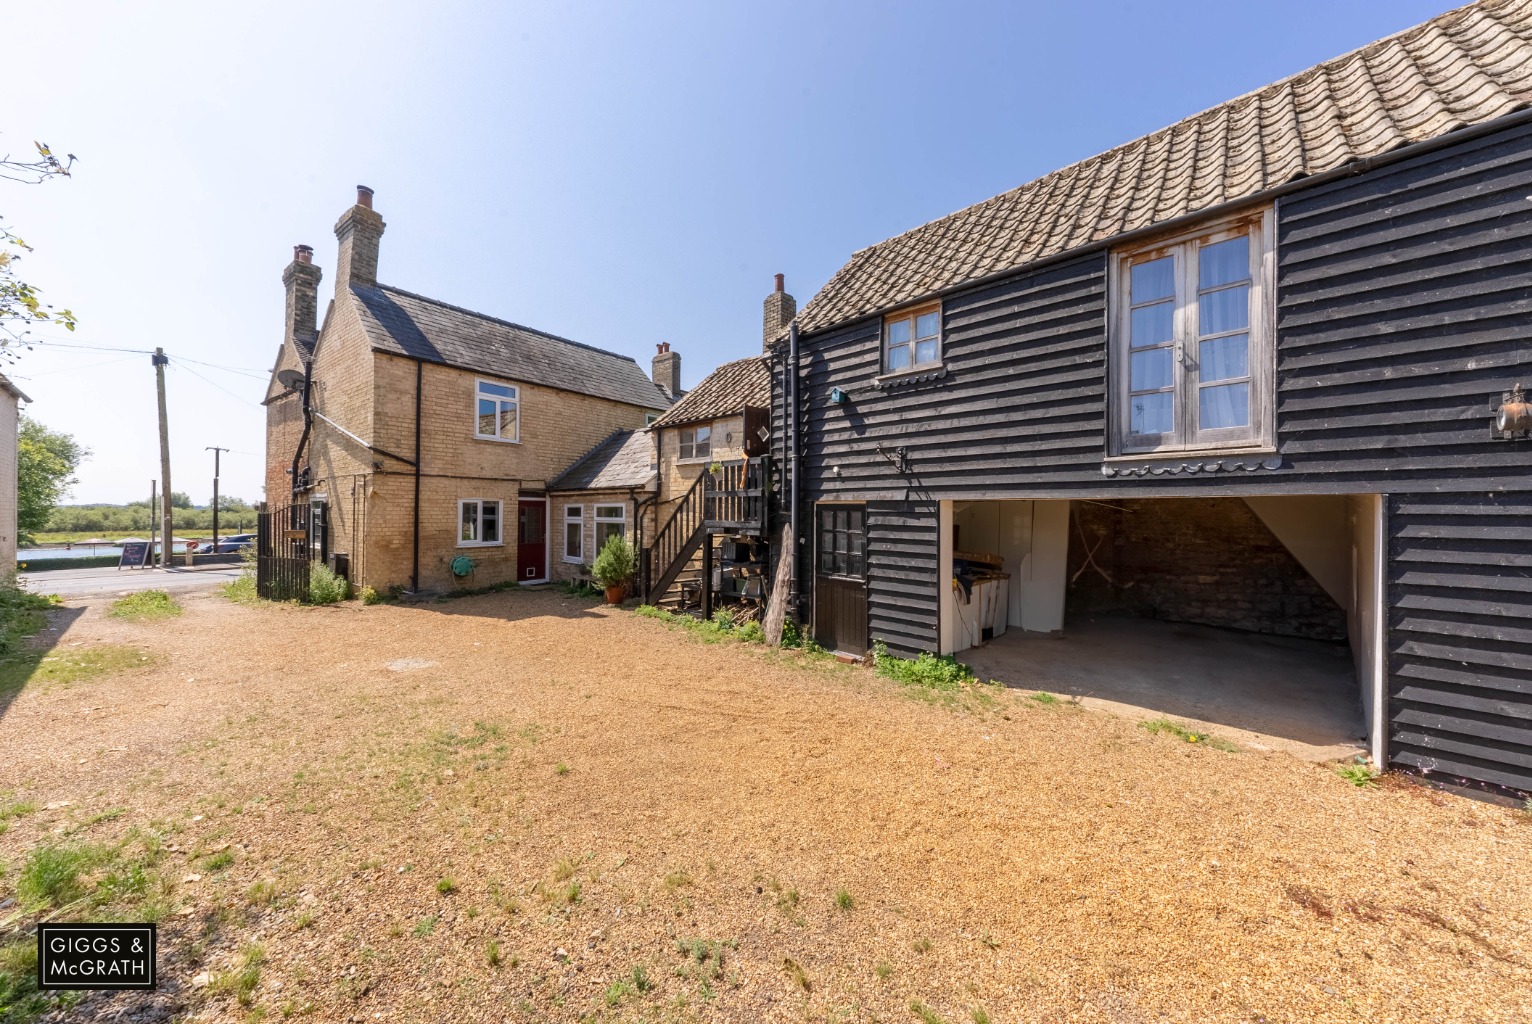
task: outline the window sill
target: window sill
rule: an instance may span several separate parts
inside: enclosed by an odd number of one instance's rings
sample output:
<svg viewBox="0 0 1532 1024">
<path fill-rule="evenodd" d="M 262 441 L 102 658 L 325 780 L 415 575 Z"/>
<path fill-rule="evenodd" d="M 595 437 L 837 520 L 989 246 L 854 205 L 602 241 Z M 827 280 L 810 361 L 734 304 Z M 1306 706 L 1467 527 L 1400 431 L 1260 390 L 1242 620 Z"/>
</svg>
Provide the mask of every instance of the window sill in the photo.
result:
<svg viewBox="0 0 1532 1024">
<path fill-rule="evenodd" d="M 698 458 L 696 457 L 683 459 L 679 457 L 676 461 L 676 465 L 708 465 L 715 461 L 711 456 Z"/>
<path fill-rule="evenodd" d="M 519 444 L 522 442 L 518 439 L 512 439 L 504 438 L 488 435 L 480 435 L 476 434 L 472 436 L 474 440 L 495 442 L 509 444 Z"/>
<path fill-rule="evenodd" d="M 459 548 L 486 548 L 505 547 L 504 542 L 465 542 L 459 541 L 456 546 Z"/>
<path fill-rule="evenodd" d="M 561 560 L 563 564 L 581 565 L 585 565 L 583 558 L 572 558 L 565 555 Z"/>
<path fill-rule="evenodd" d="M 1107 463 L 1131 463 L 1155 460 L 1197 459 L 1210 458 L 1229 458 L 1243 456 L 1276 455 L 1276 446 L 1260 443 L 1188 448 L 1165 448 L 1149 451 L 1127 452 L 1105 456 L 1103 461 Z"/>
<path fill-rule="evenodd" d="M 947 374 L 946 364 L 931 364 L 883 374 L 874 378 L 873 387 L 886 388 L 944 378 Z"/>
</svg>

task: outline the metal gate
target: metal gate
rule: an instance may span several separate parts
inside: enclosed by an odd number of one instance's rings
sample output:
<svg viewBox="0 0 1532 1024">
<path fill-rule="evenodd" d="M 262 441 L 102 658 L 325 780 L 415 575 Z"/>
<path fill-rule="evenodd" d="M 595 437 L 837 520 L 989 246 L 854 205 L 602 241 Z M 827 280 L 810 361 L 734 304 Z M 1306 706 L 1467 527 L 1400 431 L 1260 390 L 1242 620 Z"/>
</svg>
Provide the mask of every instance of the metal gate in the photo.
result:
<svg viewBox="0 0 1532 1024">
<path fill-rule="evenodd" d="M 309 596 L 310 566 L 315 559 L 323 559 L 326 547 L 325 505 L 301 503 L 261 512 L 258 516 L 257 543 L 257 592 L 261 598 L 278 601 L 306 601 Z"/>
</svg>

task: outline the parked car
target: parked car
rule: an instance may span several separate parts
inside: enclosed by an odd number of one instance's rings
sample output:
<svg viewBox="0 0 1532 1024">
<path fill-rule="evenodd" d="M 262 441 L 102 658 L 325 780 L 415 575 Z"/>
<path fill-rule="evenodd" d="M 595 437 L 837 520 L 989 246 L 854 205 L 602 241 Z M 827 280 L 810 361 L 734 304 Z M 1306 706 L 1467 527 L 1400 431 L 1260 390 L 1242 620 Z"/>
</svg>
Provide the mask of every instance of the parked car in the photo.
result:
<svg viewBox="0 0 1532 1024">
<path fill-rule="evenodd" d="M 219 538 L 216 547 L 216 553 L 236 553 L 253 546 L 256 539 L 256 534 L 236 534 Z M 198 546 L 195 553 L 200 554 L 215 553 L 215 546 L 211 541 Z"/>
</svg>

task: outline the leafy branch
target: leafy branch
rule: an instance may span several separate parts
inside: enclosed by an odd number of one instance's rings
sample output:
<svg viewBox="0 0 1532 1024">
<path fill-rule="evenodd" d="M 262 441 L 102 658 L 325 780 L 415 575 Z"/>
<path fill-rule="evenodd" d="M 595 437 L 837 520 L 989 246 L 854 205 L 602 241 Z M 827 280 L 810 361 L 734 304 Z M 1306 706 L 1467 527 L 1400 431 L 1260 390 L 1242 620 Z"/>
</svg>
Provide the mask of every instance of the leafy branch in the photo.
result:
<svg viewBox="0 0 1532 1024">
<path fill-rule="evenodd" d="M 78 319 L 70 309 L 54 310 L 53 306 L 42 302 L 37 287 L 16 277 L 16 266 L 24 252 L 32 252 L 32 247 L 7 227 L 0 218 L 0 356 L 13 361 L 18 358 L 17 347 L 31 349 L 29 336 L 34 325 L 41 323 L 54 323 L 73 333 Z M 8 154 L 0 160 L 0 178 L 27 184 L 38 184 L 53 177 L 69 177 L 76 157 L 68 153 L 62 162 L 45 143 L 34 142 L 38 155 L 36 159 L 15 158 Z"/>
</svg>

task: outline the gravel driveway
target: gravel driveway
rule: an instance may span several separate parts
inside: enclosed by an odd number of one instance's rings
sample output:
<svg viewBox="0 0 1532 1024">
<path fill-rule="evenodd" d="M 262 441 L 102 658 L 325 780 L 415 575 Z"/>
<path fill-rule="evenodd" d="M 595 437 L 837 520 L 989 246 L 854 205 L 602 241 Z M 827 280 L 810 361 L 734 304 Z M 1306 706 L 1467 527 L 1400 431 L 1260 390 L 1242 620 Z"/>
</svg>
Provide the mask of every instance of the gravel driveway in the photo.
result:
<svg viewBox="0 0 1532 1024">
<path fill-rule="evenodd" d="M 138 828 L 165 837 L 161 865 L 175 908 L 162 925 L 164 993 L 86 1001 L 72 1020 L 137 1007 L 147 1016 L 190 1010 L 195 1020 L 244 1020 L 252 1010 L 317 1020 L 1150 1022 L 1505 1021 L 1532 1019 L 1532 824 L 1526 814 L 1396 783 L 1358 790 L 1322 766 L 1274 753 L 1211 750 L 1090 709 L 1041 703 L 1014 692 L 950 706 L 918 698 L 868 671 L 726 642 L 710 645 L 665 624 L 549 592 L 501 594 L 420 606 L 237 606 L 211 594 L 185 597 L 186 614 L 163 624 L 123 625 L 94 605 L 66 626 L 59 650 L 132 643 L 155 659 L 148 666 L 69 686 L 29 686 L 0 710 L 0 792 L 36 805 L 0 835 L 0 858 L 14 866 L 44 840 L 114 842 Z M 0 873 L 2 903 L 16 871 Z"/>
</svg>

